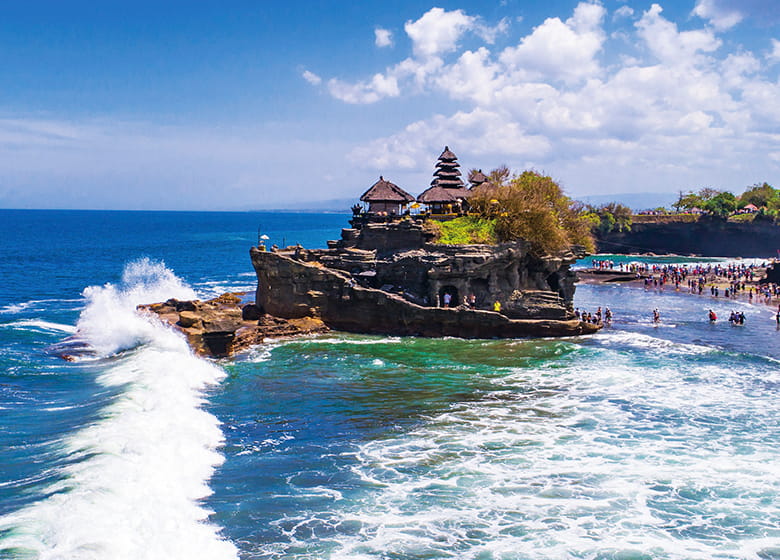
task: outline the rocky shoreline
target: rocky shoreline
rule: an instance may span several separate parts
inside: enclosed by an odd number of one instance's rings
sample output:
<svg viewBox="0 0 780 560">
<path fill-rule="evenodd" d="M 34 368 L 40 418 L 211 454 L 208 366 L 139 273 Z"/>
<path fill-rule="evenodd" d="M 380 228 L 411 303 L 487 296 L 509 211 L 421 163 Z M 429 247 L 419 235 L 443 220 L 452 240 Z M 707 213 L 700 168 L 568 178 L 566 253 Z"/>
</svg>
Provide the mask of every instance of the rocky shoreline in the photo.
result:
<svg viewBox="0 0 780 560">
<path fill-rule="evenodd" d="M 491 245 L 444 245 L 432 243 L 424 225 L 407 218 L 378 223 L 355 217 L 339 241 L 329 241 L 327 249 L 308 250 L 299 246 L 268 250 L 262 245 L 250 249 L 250 257 L 258 279 L 254 302 L 243 304 L 240 295 L 226 294 L 207 302 L 170 300 L 138 307 L 143 312 L 152 313 L 184 334 L 195 351 L 204 356 L 225 357 L 271 338 L 320 333 L 331 329 L 350 333 L 422 337 L 453 337 L 472 339 L 579 336 L 597 332 L 602 325 L 580 321 L 572 311 L 576 276 L 569 267 L 584 254 L 579 247 L 553 255 L 538 254 L 527 242 L 520 241 Z"/>
<path fill-rule="evenodd" d="M 193 350 L 199 355 L 218 358 L 227 357 L 261 343 L 270 338 L 276 339 L 327 332 L 329 328 L 319 319 L 312 317 L 304 317 L 292 319 L 284 319 L 265 314 L 252 303 L 242 304 L 241 294 L 227 293 L 216 298 L 205 301 L 196 300 L 186 301 L 171 299 L 161 303 L 139 305 L 137 309 L 143 313 L 153 314 L 161 321 L 184 334 Z"/>
</svg>

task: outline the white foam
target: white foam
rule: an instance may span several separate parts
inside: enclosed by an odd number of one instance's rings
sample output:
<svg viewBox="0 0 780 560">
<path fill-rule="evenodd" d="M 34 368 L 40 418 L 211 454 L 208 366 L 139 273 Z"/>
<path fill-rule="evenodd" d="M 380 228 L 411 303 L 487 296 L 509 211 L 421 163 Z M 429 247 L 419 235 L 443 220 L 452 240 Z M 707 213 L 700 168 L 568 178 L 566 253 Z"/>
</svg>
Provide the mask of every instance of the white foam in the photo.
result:
<svg viewBox="0 0 780 560">
<path fill-rule="evenodd" d="M 690 360 L 688 347 L 655 369 L 633 365 L 634 358 L 608 348 L 566 367 L 521 368 L 504 380 L 502 390 L 514 380 L 519 399 L 495 399 L 454 405 L 453 409 L 427 419 L 414 430 L 360 445 L 354 470 L 372 491 L 355 506 L 307 521 L 358 527 L 354 534 L 339 534 L 336 557 L 353 559 L 381 557 L 534 558 L 629 558 L 648 556 L 672 559 L 756 556 L 755 551 L 771 549 L 770 531 L 743 532 L 744 527 L 758 528 L 776 517 L 777 475 L 775 447 L 778 407 L 772 395 L 757 396 L 729 365 L 698 365 L 699 383 L 680 383 L 680 367 Z M 734 426 L 748 410 L 755 427 L 719 434 L 715 426 Z M 290 520 L 305 528 L 306 513 Z M 642 338 L 639 345 L 654 347 L 655 342 Z"/>
<path fill-rule="evenodd" d="M 622 346 L 626 346 L 642 350 L 657 350 L 665 353 L 697 355 L 716 351 L 715 347 L 710 347 L 687 343 L 681 343 L 658 338 L 644 334 L 628 331 L 617 331 L 611 330 L 603 332 L 596 340 L 597 343 L 608 345 Z"/>
<path fill-rule="evenodd" d="M 30 300 L 25 302 L 15 303 L 0 307 L 0 314 L 18 314 L 30 310 L 39 310 L 49 308 L 51 303 L 56 303 L 59 310 L 65 308 L 62 304 L 65 303 L 78 303 L 83 301 L 79 299 L 43 299 L 41 300 Z M 79 307 L 71 305 L 67 307 L 67 309 L 76 309 Z"/>
<path fill-rule="evenodd" d="M 104 357 L 126 348 L 137 349 L 109 362 L 97 380 L 104 385 L 124 388 L 119 397 L 103 411 L 102 419 L 65 439 L 63 451 L 76 460 L 65 469 L 63 481 L 49 488 L 52 496 L 0 519 L 0 529 L 11 530 L 1 545 L 33 551 L 40 560 L 231 559 L 236 558 L 236 547 L 219 536 L 219 528 L 206 522 L 209 513 L 198 502 L 211 493 L 207 482 L 223 459 L 217 450 L 224 439 L 217 419 L 202 409 L 204 387 L 219 382 L 225 373 L 215 365 L 195 357 L 179 335 L 135 313 L 136 303 L 191 297 L 192 291 L 161 264 L 145 260 L 128 264 L 121 286 L 92 287 L 84 291 L 89 303 L 78 323 L 80 332 Z"/>
<path fill-rule="evenodd" d="M 73 334 L 78 329 L 72 325 L 61 324 L 42 320 L 31 319 L 29 320 L 22 320 L 4 324 L 0 324 L 0 327 L 22 328 L 39 330 L 65 332 Z"/>
</svg>

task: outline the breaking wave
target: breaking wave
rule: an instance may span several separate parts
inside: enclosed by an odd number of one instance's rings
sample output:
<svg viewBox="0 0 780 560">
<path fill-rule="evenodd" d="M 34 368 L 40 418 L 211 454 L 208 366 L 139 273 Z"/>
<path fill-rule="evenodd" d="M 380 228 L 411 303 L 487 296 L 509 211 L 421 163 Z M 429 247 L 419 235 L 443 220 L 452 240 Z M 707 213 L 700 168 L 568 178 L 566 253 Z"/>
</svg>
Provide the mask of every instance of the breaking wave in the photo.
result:
<svg viewBox="0 0 780 560">
<path fill-rule="evenodd" d="M 220 536 L 218 527 L 207 522 L 209 512 L 199 502 L 211 493 L 208 481 L 223 458 L 217 450 L 224 440 L 217 418 L 202 409 L 204 389 L 219 382 L 224 376 L 222 369 L 193 355 L 182 337 L 158 323 L 135 312 L 136 305 L 171 298 L 188 299 L 196 294 L 162 264 L 145 259 L 127 264 L 121 284 L 88 287 L 84 292 L 87 304 L 78 321 L 78 332 L 102 359 L 97 362 L 99 384 L 118 390 L 118 394 L 102 412 L 100 420 L 62 438 L 59 450 L 70 459 L 60 476 L 45 492 L 48 497 L 0 519 L 0 556 L 48 559 L 229 559 L 236 558 L 236 548 Z"/>
</svg>

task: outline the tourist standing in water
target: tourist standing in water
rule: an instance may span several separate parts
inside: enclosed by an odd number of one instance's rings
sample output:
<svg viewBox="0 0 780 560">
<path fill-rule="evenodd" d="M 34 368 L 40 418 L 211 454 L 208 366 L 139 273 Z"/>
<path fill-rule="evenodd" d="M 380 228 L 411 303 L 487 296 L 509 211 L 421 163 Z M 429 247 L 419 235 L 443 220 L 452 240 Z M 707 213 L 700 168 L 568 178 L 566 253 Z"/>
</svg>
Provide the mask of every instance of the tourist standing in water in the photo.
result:
<svg viewBox="0 0 780 560">
<path fill-rule="evenodd" d="M 659 323 L 660 321 L 660 313 L 658 309 L 656 307 L 653 311 L 653 322 L 655 323 Z"/>
</svg>

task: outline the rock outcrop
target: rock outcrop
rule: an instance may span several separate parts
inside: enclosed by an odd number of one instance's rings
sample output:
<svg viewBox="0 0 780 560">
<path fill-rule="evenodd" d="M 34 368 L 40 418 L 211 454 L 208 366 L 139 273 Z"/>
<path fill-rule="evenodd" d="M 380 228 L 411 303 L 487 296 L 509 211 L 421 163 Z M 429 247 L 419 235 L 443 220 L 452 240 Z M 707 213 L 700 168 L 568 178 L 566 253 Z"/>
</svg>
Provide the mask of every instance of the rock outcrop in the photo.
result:
<svg viewBox="0 0 780 560">
<path fill-rule="evenodd" d="M 235 294 L 228 293 L 207 301 L 183 301 L 171 299 L 161 303 L 146 304 L 138 306 L 139 310 L 156 314 L 164 322 L 169 324 L 186 335 L 188 342 L 195 352 L 201 355 L 213 357 L 225 357 L 262 342 L 267 338 L 280 338 L 328 331 L 322 320 L 312 317 L 284 319 L 267 315 L 253 303 L 241 305 L 241 298 Z"/>
<path fill-rule="evenodd" d="M 250 255 L 258 277 L 256 304 L 271 315 L 286 318 L 318 317 L 330 328 L 351 332 L 434 337 L 449 336 L 476 338 L 577 335 L 596 331 L 600 327 L 575 321 L 572 306 L 576 276 L 569 268 L 578 257 L 573 253 L 551 256 L 537 256 L 522 242 L 502 244 L 498 246 L 476 245 L 447 246 L 431 244 L 423 227 L 410 219 L 384 224 L 361 224 L 359 228 L 344 230 L 340 241 L 329 242 L 329 250 L 308 250 L 298 247 L 268 252 L 260 248 L 253 248 Z M 502 311 L 493 311 L 497 301 Z"/>
<path fill-rule="evenodd" d="M 257 302 L 270 314 L 290 319 L 317 317 L 330 328 L 349 332 L 432 337 L 452 336 L 466 338 L 505 338 L 539 336 L 568 336 L 595 332 L 599 327 L 574 320 L 530 319 L 512 319 L 501 313 L 479 309 L 426 307 L 414 303 L 397 294 L 382 290 L 360 286 L 348 274 L 313 263 L 302 262 L 280 253 L 265 252 L 253 247 L 251 254 L 258 276 Z"/>
</svg>

